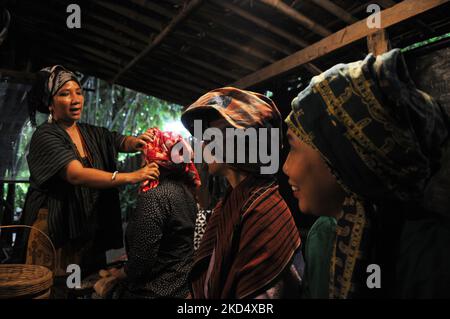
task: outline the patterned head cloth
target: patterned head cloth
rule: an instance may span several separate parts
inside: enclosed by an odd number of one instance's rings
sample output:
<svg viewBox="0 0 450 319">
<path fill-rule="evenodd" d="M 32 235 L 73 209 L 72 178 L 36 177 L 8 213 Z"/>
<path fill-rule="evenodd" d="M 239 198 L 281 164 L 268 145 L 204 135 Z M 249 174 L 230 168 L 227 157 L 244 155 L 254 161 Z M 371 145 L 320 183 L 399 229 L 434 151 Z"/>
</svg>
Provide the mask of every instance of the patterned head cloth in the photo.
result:
<svg viewBox="0 0 450 319">
<path fill-rule="evenodd" d="M 200 119 L 207 122 L 215 119 L 222 118 L 228 122 L 229 126 L 239 129 L 243 129 L 251 127 L 260 128 L 281 127 L 281 116 L 274 102 L 269 98 L 261 94 L 232 87 L 225 87 L 210 91 L 202 96 L 185 110 L 182 115 L 181 119 L 185 127 L 193 134 L 194 119 Z"/>
<path fill-rule="evenodd" d="M 201 120 L 203 129 L 209 128 L 211 121 L 218 120 L 224 120 L 227 127 L 238 129 L 242 129 L 253 128 L 257 129 L 262 128 L 267 128 L 270 135 L 272 129 L 273 128 L 281 129 L 282 123 L 281 116 L 274 102 L 269 98 L 261 94 L 232 87 L 225 87 L 210 91 L 202 96 L 186 109 L 181 116 L 182 123 L 189 130 L 191 134 L 194 134 L 194 120 Z M 236 160 L 231 165 L 247 171 L 254 172 L 259 171 L 259 163 L 253 164 L 247 162 L 240 166 Z M 280 133 L 280 144 L 281 145 L 282 134 Z M 270 141 L 270 136 L 268 136 L 268 140 Z"/>
<path fill-rule="evenodd" d="M 49 107 L 52 98 L 65 83 L 69 81 L 75 81 L 81 88 L 81 85 L 76 75 L 72 72 L 59 65 L 55 65 L 53 66 L 44 68 L 37 72 L 35 81 L 31 90 L 28 94 L 28 101 L 30 117 L 34 125 L 35 123 L 35 115 L 36 111 L 49 114 Z"/>
<path fill-rule="evenodd" d="M 401 52 L 396 49 L 375 58 L 371 53 L 362 61 L 346 64 L 339 64 L 312 79 L 308 87 L 299 94 L 292 102 L 292 111 L 286 120 L 289 128 L 303 141 L 318 151 L 348 195 L 344 202 L 343 215 L 338 220 L 337 235 L 331 269 L 330 298 L 346 298 L 354 295 L 359 289 L 356 278 L 357 274 L 365 273 L 362 263 L 367 245 L 366 240 L 370 226 L 370 214 L 366 210 L 370 203 L 376 203 L 385 200 L 408 201 L 422 198 L 425 187 L 430 177 L 440 166 L 441 148 L 448 135 L 448 118 L 444 111 L 431 97 L 417 89 L 410 78 Z"/>
<path fill-rule="evenodd" d="M 201 183 L 199 175 L 195 166 L 192 161 L 188 163 L 183 162 L 183 153 L 173 154 L 178 158 L 172 158 L 171 156 L 172 148 L 178 143 L 184 143 L 184 149 L 189 151 L 191 158 L 193 153 L 191 148 L 180 135 L 172 132 L 165 132 L 161 131 L 157 128 L 152 128 L 148 130 L 153 137 L 151 142 L 147 143 L 143 153 L 147 162 L 155 162 L 160 166 L 170 171 L 184 175 L 185 179 L 189 185 L 196 187 L 200 187 Z M 159 185 L 159 180 L 154 180 L 152 181 L 146 181 L 142 183 L 140 190 L 141 192 L 145 192 Z"/>
</svg>

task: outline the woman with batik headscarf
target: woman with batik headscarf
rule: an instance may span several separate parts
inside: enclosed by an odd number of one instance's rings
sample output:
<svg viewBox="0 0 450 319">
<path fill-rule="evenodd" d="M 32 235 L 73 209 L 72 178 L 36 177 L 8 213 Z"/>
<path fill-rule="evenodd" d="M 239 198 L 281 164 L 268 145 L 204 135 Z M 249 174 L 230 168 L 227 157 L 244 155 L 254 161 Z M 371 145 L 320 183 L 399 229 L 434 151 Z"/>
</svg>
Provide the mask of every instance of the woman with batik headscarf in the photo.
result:
<svg viewBox="0 0 450 319">
<path fill-rule="evenodd" d="M 192 151 L 189 146 L 180 135 L 169 132 L 163 132 L 153 127 L 146 132 L 152 137 L 152 141 L 148 143 L 144 152 L 145 162 L 156 162 L 160 169 L 160 180 L 145 181 L 141 186 L 136 210 L 132 215 L 127 226 L 125 241 L 128 260 L 122 269 L 111 269 L 107 272 L 102 272 L 107 276 L 96 283 L 95 288 L 97 293 L 103 297 L 124 298 L 185 298 L 188 294 L 188 275 L 191 268 L 194 249 L 194 237 L 195 221 L 197 214 L 197 205 L 192 192 L 201 185 L 199 176 L 194 164 L 191 160 Z M 174 150 L 174 146 L 182 146 L 182 152 Z"/>
<path fill-rule="evenodd" d="M 332 237 L 330 256 L 321 260 L 331 260 L 329 271 L 321 276 L 326 278 L 330 298 L 381 297 L 449 297 L 450 273 L 450 258 L 448 252 L 450 237 L 449 216 L 428 209 L 424 194 L 430 185 L 429 181 L 438 172 L 441 165 L 441 152 L 449 136 L 448 114 L 429 96 L 417 89 L 409 77 L 401 52 L 394 50 L 375 58 L 371 53 L 365 60 L 347 64 L 340 64 L 312 79 L 308 87 L 292 101 L 292 111 L 286 120 L 289 127 L 288 134 L 291 150 L 284 166 L 295 196 L 299 201 L 299 208 L 304 212 L 336 219 L 336 230 Z M 311 264 L 306 258 L 306 271 L 319 265 Z M 324 236 L 324 243 L 328 242 L 330 236 Z M 326 250 L 329 245 L 325 243 L 322 248 Z"/>
<path fill-rule="evenodd" d="M 190 276 L 192 297 L 196 299 L 271 298 L 295 298 L 299 296 L 303 263 L 300 247 L 300 237 L 292 215 L 286 203 L 279 193 L 278 183 L 273 174 L 263 174 L 261 155 L 269 146 L 264 143 L 272 143 L 271 154 L 278 154 L 280 143 L 281 116 L 274 102 L 262 94 L 230 87 L 225 87 L 208 92 L 188 107 L 182 115 L 183 124 L 193 134 L 198 131 L 204 134 L 205 150 L 218 141 L 224 145 L 223 152 L 227 158 L 220 158 L 220 145 L 213 154 L 204 153 L 210 174 L 225 177 L 230 185 L 222 200 L 217 204 L 207 224 L 205 232 L 195 256 L 193 268 Z M 228 132 L 230 131 L 246 133 L 256 132 L 253 140 L 248 140 L 240 146 Z M 214 138 L 201 129 L 212 128 L 221 132 Z M 250 160 L 255 154 L 257 160 Z M 268 134 L 264 140 L 264 131 Z M 234 143 L 234 150 L 230 150 Z"/>
<path fill-rule="evenodd" d="M 118 173 L 116 166 L 117 152 L 139 152 L 150 138 L 147 133 L 138 137 L 126 136 L 110 131 L 105 128 L 79 123 L 84 105 L 84 98 L 81 85 L 75 74 L 59 65 L 42 69 L 36 75 L 36 80 L 28 96 L 31 122 L 35 125 L 36 112 L 49 113 L 49 118 L 47 122 L 37 127 L 31 139 L 29 153 L 27 157 L 30 173 L 30 185 L 26 198 L 22 218 L 22 224 L 31 225 L 49 235 L 57 250 L 56 261 L 52 250 L 38 231 L 34 230 L 22 237 L 28 244 L 26 251 L 26 262 L 32 264 L 40 264 L 56 270 L 55 276 L 66 276 L 66 267 L 70 264 L 80 265 L 83 276 L 104 266 L 106 262 L 105 250 L 122 247 L 122 229 L 121 214 L 117 187 L 126 184 L 134 184 L 150 179 L 157 179 L 159 174 L 157 164 L 152 164 L 130 173 Z"/>
</svg>

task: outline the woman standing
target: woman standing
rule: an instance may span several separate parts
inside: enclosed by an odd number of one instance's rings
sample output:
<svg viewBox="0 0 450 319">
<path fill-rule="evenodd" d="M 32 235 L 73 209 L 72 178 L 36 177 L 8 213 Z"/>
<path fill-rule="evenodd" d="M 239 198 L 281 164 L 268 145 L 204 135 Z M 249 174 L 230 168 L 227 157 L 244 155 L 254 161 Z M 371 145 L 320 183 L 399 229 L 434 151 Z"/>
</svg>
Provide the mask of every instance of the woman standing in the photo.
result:
<svg viewBox="0 0 450 319">
<path fill-rule="evenodd" d="M 156 164 L 152 164 L 130 173 L 117 173 L 115 160 L 118 152 L 139 152 L 149 139 L 147 133 L 138 137 L 124 136 L 101 127 L 78 123 L 82 115 L 84 100 L 81 86 L 75 74 L 58 65 L 40 70 L 29 94 L 29 108 L 31 121 L 35 126 L 35 115 L 36 111 L 50 114 L 48 122 L 39 126 L 33 134 L 27 159 L 30 171 L 30 187 L 27 194 L 22 217 L 22 223 L 36 227 L 49 235 L 57 249 L 56 268 L 56 276 L 65 275 L 67 264 L 78 264 L 81 268 L 83 276 L 103 266 L 106 262 L 105 250 L 122 247 L 122 227 L 118 192 L 116 187 L 127 184 L 133 184 L 158 178 L 159 172 Z M 26 256 L 26 263 L 45 265 L 53 269 L 53 252 L 41 236 L 34 229 L 29 235 Z"/>
</svg>

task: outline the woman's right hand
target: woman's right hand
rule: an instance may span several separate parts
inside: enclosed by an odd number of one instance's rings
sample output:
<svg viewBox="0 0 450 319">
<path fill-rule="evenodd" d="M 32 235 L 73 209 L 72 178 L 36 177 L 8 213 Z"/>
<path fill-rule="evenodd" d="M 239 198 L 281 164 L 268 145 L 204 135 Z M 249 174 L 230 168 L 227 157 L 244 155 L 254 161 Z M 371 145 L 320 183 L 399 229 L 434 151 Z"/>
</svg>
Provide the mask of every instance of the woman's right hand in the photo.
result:
<svg viewBox="0 0 450 319">
<path fill-rule="evenodd" d="M 133 184 L 139 183 L 148 180 L 156 180 L 159 178 L 159 174 L 160 174 L 158 166 L 156 163 L 153 162 L 146 165 L 140 169 L 134 172 L 130 173 L 131 177 L 130 183 Z"/>
</svg>

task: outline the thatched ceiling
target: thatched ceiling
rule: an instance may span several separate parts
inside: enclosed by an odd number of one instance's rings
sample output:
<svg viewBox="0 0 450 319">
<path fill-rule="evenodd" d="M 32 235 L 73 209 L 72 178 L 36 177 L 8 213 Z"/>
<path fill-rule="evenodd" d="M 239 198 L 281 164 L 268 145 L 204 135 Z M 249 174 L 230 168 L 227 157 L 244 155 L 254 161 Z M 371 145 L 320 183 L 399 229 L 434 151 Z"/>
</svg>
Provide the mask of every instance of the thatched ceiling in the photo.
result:
<svg viewBox="0 0 450 319">
<path fill-rule="evenodd" d="M 14 40 L 17 60 L 13 69 L 35 71 L 45 65 L 59 63 L 76 70 L 170 101 L 186 105 L 207 90 L 231 84 L 304 48 L 368 16 L 366 9 L 369 3 L 379 3 L 382 8 L 388 8 L 402 1 L 304 0 L 241 0 L 193 0 L 189 1 L 175 0 L 156 1 L 134 0 L 120 1 L 108 0 L 78 1 L 47 0 L 18 0 L 6 2 L 12 17 L 12 25 L 10 35 Z M 394 46 L 402 46 L 449 31 L 448 3 L 388 28 L 390 39 Z M 276 78 L 263 79 L 266 86 L 284 84 L 299 76 L 307 78 L 337 63 L 360 59 L 368 52 L 364 41 L 356 41 L 351 44 L 314 60 Z M 77 3 L 81 9 L 81 29 L 69 29 L 66 25 L 66 8 L 69 3 Z"/>
</svg>

